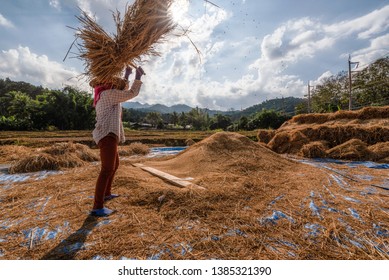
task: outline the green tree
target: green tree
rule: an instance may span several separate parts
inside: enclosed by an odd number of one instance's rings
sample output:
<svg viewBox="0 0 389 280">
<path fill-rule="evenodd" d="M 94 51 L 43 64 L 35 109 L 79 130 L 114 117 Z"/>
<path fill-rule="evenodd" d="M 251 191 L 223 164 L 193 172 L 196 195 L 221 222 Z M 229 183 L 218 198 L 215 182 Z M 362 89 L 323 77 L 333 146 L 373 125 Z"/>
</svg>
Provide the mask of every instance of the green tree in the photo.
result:
<svg viewBox="0 0 389 280">
<path fill-rule="evenodd" d="M 379 59 L 369 66 L 358 72 L 356 74 L 353 78 L 353 103 L 356 108 L 367 106 L 383 106 L 389 104 L 389 58 L 382 58 Z"/>
<path fill-rule="evenodd" d="M 238 129 L 241 130 L 247 130 L 248 128 L 248 124 L 249 120 L 248 117 L 244 116 L 243 116 L 241 117 L 240 118 L 238 124 Z"/>
<path fill-rule="evenodd" d="M 228 116 L 227 116 L 220 114 L 216 114 L 210 121 L 209 127 L 211 130 L 220 129 L 226 130 L 232 123 L 231 118 Z"/>
<path fill-rule="evenodd" d="M 145 120 L 146 122 L 151 124 L 151 125 L 156 128 L 161 124 L 162 120 L 163 122 L 161 114 L 158 112 L 150 112 L 146 115 Z"/>
<path fill-rule="evenodd" d="M 312 110 L 315 112 L 332 112 L 336 111 L 340 109 L 346 109 L 348 106 L 348 95 L 347 72 L 342 71 L 336 76 L 332 76 L 325 79 L 322 84 L 316 86 L 312 93 Z"/>
<path fill-rule="evenodd" d="M 179 114 L 179 120 L 178 124 L 185 128 L 188 124 L 188 118 L 186 113 L 185 112 L 181 112 L 183 113 Z"/>
<path fill-rule="evenodd" d="M 265 129 L 270 129 L 268 128 L 276 129 L 280 127 L 285 121 L 289 119 L 289 117 L 273 110 L 261 110 L 263 111 L 255 113 L 249 120 L 248 125 L 247 125 L 249 130 L 252 130 L 260 128 Z"/>
<path fill-rule="evenodd" d="M 178 113 L 174 111 L 171 115 L 170 117 L 170 121 L 175 127 L 179 122 L 179 117 Z"/>
<path fill-rule="evenodd" d="M 204 110 L 202 110 L 197 107 L 194 109 L 193 109 L 187 113 L 188 124 L 192 125 L 193 129 L 196 130 L 207 130 L 209 126 L 209 117 L 208 113 Z"/>
</svg>

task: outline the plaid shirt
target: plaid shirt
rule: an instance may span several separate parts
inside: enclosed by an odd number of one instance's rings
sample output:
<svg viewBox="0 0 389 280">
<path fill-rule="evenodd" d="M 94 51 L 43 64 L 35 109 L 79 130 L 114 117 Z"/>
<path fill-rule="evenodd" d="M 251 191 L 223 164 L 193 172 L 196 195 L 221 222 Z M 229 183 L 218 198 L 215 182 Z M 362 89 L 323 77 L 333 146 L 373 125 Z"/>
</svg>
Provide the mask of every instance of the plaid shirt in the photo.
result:
<svg viewBox="0 0 389 280">
<path fill-rule="evenodd" d="M 121 102 L 131 99 L 137 96 L 140 90 L 142 83 L 140 80 L 135 80 L 129 90 L 115 90 L 117 89 L 106 90 L 101 93 L 100 98 L 95 107 L 96 111 L 96 124 L 92 134 L 94 140 L 97 145 L 99 141 L 110 133 L 117 135 L 120 142 L 125 142 L 124 130 L 121 118 L 122 109 Z"/>
</svg>

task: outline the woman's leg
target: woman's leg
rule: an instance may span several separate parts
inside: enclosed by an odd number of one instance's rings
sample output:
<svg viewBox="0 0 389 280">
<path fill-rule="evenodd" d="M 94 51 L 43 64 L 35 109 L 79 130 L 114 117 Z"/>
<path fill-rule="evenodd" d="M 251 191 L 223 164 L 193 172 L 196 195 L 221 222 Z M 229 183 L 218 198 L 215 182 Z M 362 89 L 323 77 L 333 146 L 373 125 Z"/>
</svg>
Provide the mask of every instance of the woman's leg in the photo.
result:
<svg viewBox="0 0 389 280">
<path fill-rule="evenodd" d="M 107 186 L 105 192 L 105 197 L 110 196 L 111 194 L 112 183 L 116 172 L 119 166 L 119 157 L 118 152 L 116 152 L 115 163 L 114 171 L 111 177 L 109 178 Z"/>
<path fill-rule="evenodd" d="M 94 204 L 93 209 L 100 209 L 104 207 L 104 197 L 107 189 L 109 185 L 108 185 L 112 179 L 116 170 L 117 160 L 117 140 L 113 137 L 107 136 L 101 139 L 99 143 L 101 163 L 101 168 L 99 176 L 97 180 L 95 191 Z"/>
</svg>

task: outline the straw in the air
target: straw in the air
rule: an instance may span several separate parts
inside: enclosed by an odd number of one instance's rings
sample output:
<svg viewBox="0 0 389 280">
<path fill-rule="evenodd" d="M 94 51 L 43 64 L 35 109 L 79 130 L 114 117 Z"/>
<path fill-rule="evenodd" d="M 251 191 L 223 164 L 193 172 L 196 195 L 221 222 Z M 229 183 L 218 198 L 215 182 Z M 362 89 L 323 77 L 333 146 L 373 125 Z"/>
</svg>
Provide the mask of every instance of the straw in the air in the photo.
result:
<svg viewBox="0 0 389 280">
<path fill-rule="evenodd" d="M 86 12 L 82 12 L 81 16 L 77 17 L 83 27 L 77 29 L 76 37 L 82 41 L 79 45 L 80 52 L 79 57 L 85 62 L 86 73 L 90 78 L 92 86 L 103 83 L 108 83 L 115 84 L 124 68 L 128 65 L 135 67 L 141 61 L 141 57 L 147 55 L 159 55 L 155 48 L 156 44 L 161 42 L 175 27 L 170 14 L 169 10 L 172 0 L 137 0 L 131 5 L 127 6 L 123 19 L 118 11 L 113 15 L 117 30 L 116 34 L 110 35 L 93 19 Z"/>
</svg>

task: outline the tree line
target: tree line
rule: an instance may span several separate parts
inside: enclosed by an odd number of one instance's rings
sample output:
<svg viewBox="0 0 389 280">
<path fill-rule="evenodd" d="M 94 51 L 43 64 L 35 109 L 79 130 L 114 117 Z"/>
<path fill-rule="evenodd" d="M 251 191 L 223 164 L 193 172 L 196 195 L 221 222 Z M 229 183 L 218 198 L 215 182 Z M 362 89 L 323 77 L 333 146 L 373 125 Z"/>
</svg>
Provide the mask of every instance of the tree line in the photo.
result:
<svg viewBox="0 0 389 280">
<path fill-rule="evenodd" d="M 93 101 L 91 94 L 69 86 L 59 90 L 52 90 L 24 82 L 17 82 L 7 79 L 0 79 L 0 130 L 86 130 L 94 128 L 95 120 L 95 112 L 92 106 Z M 204 130 L 252 130 L 258 128 L 278 128 L 288 117 L 273 110 L 263 110 L 249 116 L 242 116 L 237 120 L 227 115 L 221 114 L 210 116 L 206 109 L 195 108 L 188 112 L 162 114 L 157 112 L 143 112 L 132 109 L 123 108 L 123 124 L 130 128 L 135 128 L 143 123 L 149 124 L 152 128 L 163 129 L 181 129 Z"/>
<path fill-rule="evenodd" d="M 88 130 L 94 128 L 95 120 L 95 112 L 92 104 L 93 100 L 91 94 L 69 86 L 59 90 L 54 90 L 32 85 L 25 82 L 17 82 L 7 79 L 0 79 L 0 130 Z M 123 122 L 126 127 L 136 128 L 145 123 L 149 124 L 152 128 L 162 129 L 223 130 L 235 131 L 240 130 L 252 130 L 260 128 L 270 128 L 277 129 L 284 122 L 296 114 L 308 112 L 307 100 L 298 103 L 298 99 L 289 97 L 281 100 L 267 101 L 235 113 L 228 112 L 210 116 L 208 110 L 195 108 L 188 112 L 175 112 L 167 114 L 163 114 L 156 112 L 143 112 L 132 109 L 123 109 Z M 354 72 L 352 79 L 352 99 L 353 109 L 358 109 L 367 106 L 382 106 L 389 105 L 389 57 L 379 59 L 359 72 Z M 331 112 L 348 109 L 349 95 L 348 72 L 341 72 L 336 75 L 327 78 L 313 89 L 310 101 L 311 112 Z M 281 104 L 279 108 L 269 109 L 262 109 L 272 103 Z M 293 101 L 294 108 L 293 113 L 290 105 Z"/>
<path fill-rule="evenodd" d="M 352 71 L 351 82 L 351 102 L 353 110 L 362 108 L 368 106 L 384 106 L 389 105 L 389 57 L 384 57 L 377 60 L 373 63 L 365 67 L 359 67 Z M 311 112 L 323 113 L 326 112 L 332 112 L 340 110 L 348 110 L 349 106 L 350 90 L 349 75 L 348 71 L 342 71 L 337 74 L 326 78 L 312 90 L 311 103 Z M 296 113 L 306 113 L 308 110 L 307 102 L 297 105 Z M 362 70 L 357 69 L 362 68 Z"/>
</svg>

